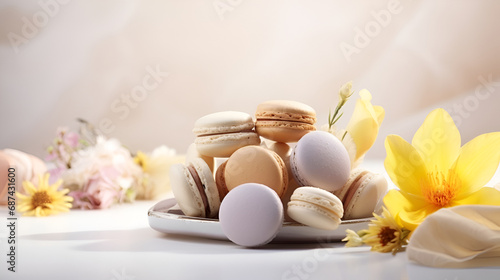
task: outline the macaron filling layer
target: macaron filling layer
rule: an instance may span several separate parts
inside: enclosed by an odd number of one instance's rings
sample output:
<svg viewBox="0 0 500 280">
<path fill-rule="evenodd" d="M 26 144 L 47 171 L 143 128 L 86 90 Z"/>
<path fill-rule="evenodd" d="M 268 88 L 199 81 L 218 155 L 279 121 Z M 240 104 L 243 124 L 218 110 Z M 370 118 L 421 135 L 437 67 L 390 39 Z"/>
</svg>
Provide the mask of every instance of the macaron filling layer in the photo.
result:
<svg viewBox="0 0 500 280">
<path fill-rule="evenodd" d="M 201 197 L 204 206 L 205 212 L 205 216 L 210 217 L 211 213 L 207 195 L 206 194 L 205 190 L 205 186 L 202 182 L 194 166 L 190 164 L 186 166 L 186 167 L 191 175 L 196 185 Z"/>
<path fill-rule="evenodd" d="M 314 130 L 316 129 L 314 125 L 312 124 L 302 122 L 298 121 L 282 120 L 275 120 L 263 119 L 265 120 L 258 119 L 256 123 L 256 127 L 258 128 L 267 127 L 284 127 L 293 129 L 310 130 Z"/>
<path fill-rule="evenodd" d="M 223 135 L 237 133 L 254 132 L 253 127 L 255 126 L 253 125 L 250 127 L 245 128 L 247 129 L 242 129 L 240 130 L 236 129 L 227 131 L 223 131 L 210 133 L 197 134 L 197 137 L 201 137 L 217 135 Z"/>
</svg>

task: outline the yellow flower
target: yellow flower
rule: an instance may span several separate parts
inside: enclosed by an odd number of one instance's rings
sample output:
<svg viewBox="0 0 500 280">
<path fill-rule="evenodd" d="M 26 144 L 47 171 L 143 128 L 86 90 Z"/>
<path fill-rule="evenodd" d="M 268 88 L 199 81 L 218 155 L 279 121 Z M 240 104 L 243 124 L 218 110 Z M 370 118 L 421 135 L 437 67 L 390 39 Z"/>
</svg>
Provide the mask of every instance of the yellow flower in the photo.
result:
<svg viewBox="0 0 500 280">
<path fill-rule="evenodd" d="M 170 181 L 168 173 L 170 166 L 177 163 L 181 163 L 185 161 L 185 157 L 183 156 L 176 155 L 175 150 L 169 148 L 165 146 L 161 146 L 157 148 L 149 155 L 139 151 L 133 161 L 142 168 L 143 174 L 141 181 L 136 191 L 136 198 L 149 200 L 158 198 L 160 195 L 170 191 Z"/>
<path fill-rule="evenodd" d="M 61 179 L 52 185 L 49 185 L 49 174 L 47 173 L 43 177 L 40 174 L 37 188 L 30 181 L 23 181 L 23 187 L 27 195 L 24 195 L 18 192 L 16 194 L 20 201 L 18 205 L 18 210 L 24 213 L 25 216 L 46 216 L 59 213 L 60 212 L 67 212 L 72 206 L 73 197 L 67 196 L 65 195 L 70 191 L 66 189 L 59 191 L 57 190 L 62 183 Z"/>
<path fill-rule="evenodd" d="M 347 229 L 346 232 L 346 237 L 341 241 L 346 241 L 345 247 L 357 247 L 362 245 L 363 243 L 362 235 L 361 231 L 358 233 L 350 229 Z"/>
<path fill-rule="evenodd" d="M 150 161 L 149 156 L 141 151 L 138 151 L 136 156 L 133 159 L 135 163 L 141 167 L 144 172 L 147 172 L 149 167 L 149 163 Z"/>
<path fill-rule="evenodd" d="M 404 250 L 404 246 L 408 244 L 408 236 L 410 231 L 404 228 L 400 227 L 389 211 L 385 207 L 383 210 L 382 217 L 374 213 L 375 220 L 372 220 L 366 233 L 362 238 L 364 243 L 372 247 L 371 250 L 384 253 L 391 252 L 394 254 L 400 251 Z"/>
<path fill-rule="evenodd" d="M 356 147 L 356 157 L 350 161 L 355 162 L 362 158 L 367 151 L 372 147 L 377 137 L 379 129 L 385 115 L 384 109 L 380 106 L 373 106 L 371 103 L 372 96 L 368 90 L 364 89 L 359 94 L 361 98 L 357 100 L 353 114 L 346 128 L 348 133 L 352 138 Z"/>
<path fill-rule="evenodd" d="M 425 121 L 415 134 L 411 145 L 399 136 L 391 135 L 386 138 L 385 144 L 387 155 L 385 162 L 385 168 L 390 177 L 401 190 L 390 190 L 384 198 L 385 205 L 398 222 L 406 228 L 413 231 L 426 217 L 441 208 L 467 204 L 500 205 L 500 191 L 493 188 L 483 187 L 493 176 L 500 162 L 500 132 L 489 133 L 478 136 L 462 147 L 460 134 L 449 114 L 444 109 L 436 109 L 428 115 Z"/>
</svg>

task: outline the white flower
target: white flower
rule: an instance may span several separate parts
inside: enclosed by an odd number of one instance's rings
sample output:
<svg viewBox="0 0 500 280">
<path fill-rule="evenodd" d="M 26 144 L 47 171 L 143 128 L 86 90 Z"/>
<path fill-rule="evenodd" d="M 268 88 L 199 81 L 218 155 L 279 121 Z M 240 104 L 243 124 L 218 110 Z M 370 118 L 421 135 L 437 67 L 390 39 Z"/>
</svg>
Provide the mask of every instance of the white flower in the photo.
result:
<svg viewBox="0 0 500 280">
<path fill-rule="evenodd" d="M 67 187 L 74 191 L 86 192 L 88 188 L 89 183 L 104 176 L 107 181 L 111 180 L 107 185 L 111 185 L 116 191 L 117 195 L 116 200 L 121 201 L 125 199 L 125 194 L 129 194 L 128 190 L 139 183 L 139 181 L 142 176 L 142 170 L 134 162 L 128 150 L 124 148 L 117 139 L 107 139 L 103 137 L 98 137 L 95 145 L 76 152 L 72 167 L 62 174 L 63 179 Z"/>
</svg>

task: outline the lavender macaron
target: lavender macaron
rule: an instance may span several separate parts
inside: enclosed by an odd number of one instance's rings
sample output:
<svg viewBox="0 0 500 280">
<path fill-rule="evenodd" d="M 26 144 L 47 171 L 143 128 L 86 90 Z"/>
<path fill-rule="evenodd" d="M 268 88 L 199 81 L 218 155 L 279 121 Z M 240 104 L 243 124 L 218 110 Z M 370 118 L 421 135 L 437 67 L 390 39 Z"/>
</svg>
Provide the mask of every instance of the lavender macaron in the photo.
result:
<svg viewBox="0 0 500 280">
<path fill-rule="evenodd" d="M 219 212 L 219 219 L 222 230 L 229 240 L 239 245 L 247 247 L 256 247 L 264 245 L 272 241 L 282 227 L 284 216 L 284 210 L 280 198 L 274 190 L 267 186 L 255 183 L 246 183 L 236 187 L 228 193 L 222 202 Z"/>
<path fill-rule="evenodd" d="M 329 191 L 335 191 L 343 187 L 349 178 L 351 169 L 350 164 L 350 159 L 347 151 L 339 139 L 327 132 L 321 131 L 315 131 L 307 134 L 300 139 L 295 146 L 290 158 L 290 163 L 293 175 L 298 183 L 302 186 L 314 186 Z"/>
</svg>

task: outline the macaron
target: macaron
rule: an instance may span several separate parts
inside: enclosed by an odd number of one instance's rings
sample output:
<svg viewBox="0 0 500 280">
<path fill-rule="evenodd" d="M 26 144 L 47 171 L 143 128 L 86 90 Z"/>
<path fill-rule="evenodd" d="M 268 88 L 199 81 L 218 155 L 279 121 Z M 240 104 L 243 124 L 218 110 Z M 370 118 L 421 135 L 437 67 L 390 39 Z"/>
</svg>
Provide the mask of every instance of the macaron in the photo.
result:
<svg viewBox="0 0 500 280">
<path fill-rule="evenodd" d="M 207 164 L 212 171 L 214 171 L 214 164 L 215 162 L 213 157 L 206 156 L 202 155 L 199 153 L 195 143 L 192 143 L 188 148 L 186 155 L 186 157 L 185 162 L 188 163 L 192 161 L 196 158 L 202 158 Z"/>
<path fill-rule="evenodd" d="M 175 164 L 170 169 L 170 177 L 171 187 L 176 200 L 183 213 L 188 216 L 199 217 L 205 217 L 212 218 L 217 216 L 220 205 L 220 201 L 219 194 L 213 176 L 213 174 L 206 162 L 202 158 L 197 158 L 187 164 Z"/>
<path fill-rule="evenodd" d="M 280 196 L 283 204 L 286 210 L 287 204 L 290 200 L 290 198 L 296 188 L 300 187 L 300 186 L 295 179 L 292 173 L 290 166 L 290 156 L 293 149 L 288 144 L 281 142 L 273 142 L 266 148 L 277 153 L 281 157 L 287 168 L 288 175 L 288 185 L 286 190 L 284 194 Z M 285 221 L 293 221 L 288 215 L 285 210 Z"/>
<path fill-rule="evenodd" d="M 315 228 L 329 230 L 335 230 L 341 222 L 341 219 L 343 215 L 343 205 L 339 198 L 329 192 L 319 188 L 311 187 L 300 187 L 295 190 L 288 205 L 287 212 L 290 217 L 297 222 Z"/>
<path fill-rule="evenodd" d="M 339 139 L 327 132 L 321 131 L 314 131 L 303 136 L 298 142 L 294 148 L 290 158 L 290 163 L 293 174 L 298 183 L 302 186 L 311 186 L 321 188 L 330 191 L 335 191 L 342 188 L 349 178 L 350 172 L 350 158 L 345 148 Z"/>
<path fill-rule="evenodd" d="M 265 138 L 279 142 L 296 142 L 303 136 L 309 132 L 316 130 L 314 125 L 316 121 L 316 113 L 314 109 L 303 103 L 295 101 L 285 100 L 271 100 L 259 104 L 255 113 L 256 121 L 256 130 L 259 135 Z"/>
<path fill-rule="evenodd" d="M 373 212 L 376 211 L 377 206 L 381 200 L 382 200 L 388 189 L 388 185 L 387 181 L 383 175 L 371 172 L 362 168 L 358 168 L 352 171 L 349 179 L 342 189 L 335 191 L 334 194 L 340 198 L 344 206 L 344 219 L 354 219 L 371 217 Z"/>
<path fill-rule="evenodd" d="M 239 185 L 246 183 L 259 183 L 267 186 L 275 191 L 280 197 L 285 193 L 288 183 L 288 174 L 285 163 L 277 153 L 258 146 L 247 146 L 239 149 L 231 155 L 225 164 L 224 169 L 223 178 L 218 181 L 230 192 Z"/>
<path fill-rule="evenodd" d="M 256 183 L 247 183 L 239 186 L 230 191 L 222 202 L 220 208 L 219 219 L 222 230 L 229 240 L 239 245 L 247 247 L 256 247 L 264 245 L 270 242 L 277 234 L 282 227 L 284 210 L 279 197 L 272 189 L 267 186 Z"/>
<path fill-rule="evenodd" d="M 218 167 L 215 175 L 215 179 L 221 201 L 222 201 L 229 191 L 227 188 L 225 181 L 225 176 L 224 176 L 226 164 L 227 164 L 227 161 L 225 161 Z"/>
<path fill-rule="evenodd" d="M 229 157 L 233 152 L 242 147 L 249 145 L 260 145 L 260 139 L 258 135 L 254 130 L 255 123 L 250 115 L 244 112 L 228 111 L 224 111 L 207 115 L 200 118 L 195 122 L 193 132 L 196 136 L 195 143 L 199 153 L 202 155 L 210 157 Z"/>
</svg>

